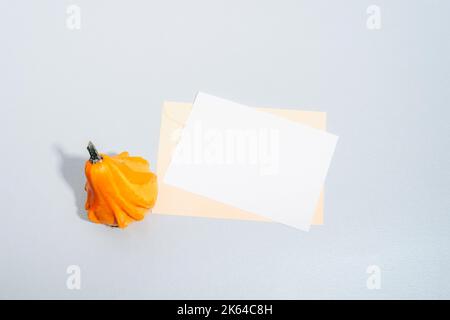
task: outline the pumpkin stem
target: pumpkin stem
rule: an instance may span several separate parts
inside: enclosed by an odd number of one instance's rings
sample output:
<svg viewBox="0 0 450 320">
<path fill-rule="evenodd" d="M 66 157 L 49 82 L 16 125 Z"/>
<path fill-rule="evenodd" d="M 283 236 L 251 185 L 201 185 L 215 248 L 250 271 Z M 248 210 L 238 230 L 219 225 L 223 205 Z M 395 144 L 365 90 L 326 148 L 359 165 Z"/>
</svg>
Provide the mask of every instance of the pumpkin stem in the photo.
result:
<svg viewBox="0 0 450 320">
<path fill-rule="evenodd" d="M 93 164 L 97 163 L 98 162 L 102 161 L 102 158 L 98 152 L 94 145 L 90 140 L 87 147 L 87 149 L 90 155 L 90 157 L 89 161 Z"/>
</svg>

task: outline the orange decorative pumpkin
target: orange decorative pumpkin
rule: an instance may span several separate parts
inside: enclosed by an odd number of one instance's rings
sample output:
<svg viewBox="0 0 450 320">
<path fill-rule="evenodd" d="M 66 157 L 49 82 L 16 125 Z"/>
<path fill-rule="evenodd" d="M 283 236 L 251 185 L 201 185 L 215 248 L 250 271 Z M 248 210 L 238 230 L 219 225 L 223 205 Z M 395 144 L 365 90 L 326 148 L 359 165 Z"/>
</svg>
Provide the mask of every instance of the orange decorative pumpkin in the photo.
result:
<svg viewBox="0 0 450 320">
<path fill-rule="evenodd" d="M 116 227 L 123 228 L 127 227 L 129 223 L 143 219 L 148 210 L 154 206 L 157 196 L 157 180 L 156 175 L 149 170 L 149 163 L 144 159 L 140 157 L 130 157 L 127 151 L 114 156 L 110 156 L 103 154 L 99 154 L 93 144 L 90 141 L 87 148 L 90 154 L 90 158 L 85 165 L 87 199 L 85 207 L 88 212 L 88 217 L 90 221 Z"/>
</svg>

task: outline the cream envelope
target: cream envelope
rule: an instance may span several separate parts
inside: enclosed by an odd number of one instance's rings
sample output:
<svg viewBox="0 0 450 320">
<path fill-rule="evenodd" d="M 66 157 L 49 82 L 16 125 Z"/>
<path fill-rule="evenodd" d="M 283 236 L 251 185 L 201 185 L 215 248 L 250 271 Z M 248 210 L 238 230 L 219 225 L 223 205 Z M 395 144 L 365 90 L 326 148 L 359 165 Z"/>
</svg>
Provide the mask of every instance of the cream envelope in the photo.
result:
<svg viewBox="0 0 450 320">
<path fill-rule="evenodd" d="M 162 214 L 228 219 L 262 221 L 270 221 L 269 219 L 199 195 L 168 185 L 163 182 L 166 171 L 171 161 L 173 153 L 192 108 L 192 103 L 165 102 L 162 109 L 157 169 L 159 188 L 158 201 L 153 209 L 153 213 Z M 317 129 L 326 130 L 326 112 L 302 111 L 289 109 L 257 108 L 257 110 L 266 112 L 300 123 L 308 125 Z M 312 225 L 322 225 L 324 220 L 324 193 L 323 189 L 314 214 Z"/>
</svg>

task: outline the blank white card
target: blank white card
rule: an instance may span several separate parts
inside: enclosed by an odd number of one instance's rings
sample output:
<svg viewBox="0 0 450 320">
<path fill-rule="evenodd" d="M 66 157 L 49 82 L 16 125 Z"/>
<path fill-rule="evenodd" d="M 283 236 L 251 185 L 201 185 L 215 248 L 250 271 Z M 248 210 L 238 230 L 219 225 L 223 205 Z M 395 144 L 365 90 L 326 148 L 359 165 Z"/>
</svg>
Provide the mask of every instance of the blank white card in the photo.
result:
<svg viewBox="0 0 450 320">
<path fill-rule="evenodd" d="M 190 115 L 176 147 L 170 164 L 163 179 L 165 183 L 238 208 L 305 231 L 309 230 L 313 216 L 326 176 L 338 138 L 337 136 L 243 105 L 203 93 L 198 93 Z"/>
</svg>

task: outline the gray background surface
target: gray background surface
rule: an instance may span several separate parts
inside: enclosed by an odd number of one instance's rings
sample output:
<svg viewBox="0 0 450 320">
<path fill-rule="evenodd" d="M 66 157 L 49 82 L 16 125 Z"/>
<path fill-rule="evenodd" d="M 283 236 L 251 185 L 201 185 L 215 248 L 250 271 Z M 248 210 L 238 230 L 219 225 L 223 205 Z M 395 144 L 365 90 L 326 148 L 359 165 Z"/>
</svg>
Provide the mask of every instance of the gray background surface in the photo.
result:
<svg viewBox="0 0 450 320">
<path fill-rule="evenodd" d="M 128 0 L 12 1 L 0 0 L 0 131 L 1 163 L 0 298 L 412 298 L 450 298 L 450 202 L 449 147 L 450 1 L 132 1 Z M 325 225 L 305 233 L 277 224 L 152 215 L 123 231 L 92 224 L 79 218 L 85 198 L 83 164 L 88 157 L 85 147 L 91 138 L 102 151 L 117 152 L 125 150 L 148 158 L 155 169 L 162 101 L 191 101 L 199 90 L 253 106 L 270 106 L 327 111 L 329 131 L 341 136 L 326 184 Z M 382 30 L 371 31 L 366 28 L 366 8 L 373 3 L 381 7 Z M 374 263 L 382 269 L 382 289 L 366 289 L 366 268 Z M 66 29 L 66 8 L 70 3 L 81 6 L 81 30 Z M 66 267 L 73 264 L 81 266 L 81 290 L 66 289 Z"/>
</svg>

